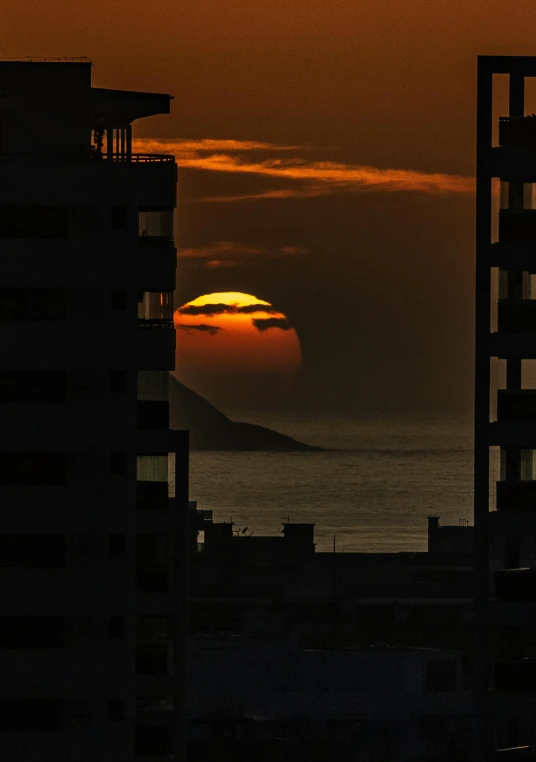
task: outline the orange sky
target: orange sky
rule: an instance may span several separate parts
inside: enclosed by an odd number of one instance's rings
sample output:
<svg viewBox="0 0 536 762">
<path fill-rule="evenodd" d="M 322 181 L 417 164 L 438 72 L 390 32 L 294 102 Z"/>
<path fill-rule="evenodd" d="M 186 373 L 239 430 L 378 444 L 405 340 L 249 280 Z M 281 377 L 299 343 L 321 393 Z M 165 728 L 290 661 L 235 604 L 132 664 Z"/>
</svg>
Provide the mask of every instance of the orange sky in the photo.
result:
<svg viewBox="0 0 536 762">
<path fill-rule="evenodd" d="M 182 167 L 179 178 L 178 244 L 184 252 L 179 265 L 178 304 L 213 291 L 245 291 L 272 303 L 288 317 L 301 338 L 303 354 L 302 397 L 315 405 L 344 406 L 368 416 L 375 411 L 463 413 L 471 404 L 474 252 L 472 182 L 475 136 L 475 74 L 477 54 L 534 54 L 535 0 L 383 0 L 255 0 L 142 1 L 30 0 L 2 8 L 1 47 L 3 57 L 87 55 L 94 61 L 94 85 L 168 92 L 175 96 L 172 116 L 147 119 L 136 128 L 138 139 L 165 139 L 176 145 Z M 536 111 L 536 86 L 532 87 L 529 111 Z"/>
</svg>

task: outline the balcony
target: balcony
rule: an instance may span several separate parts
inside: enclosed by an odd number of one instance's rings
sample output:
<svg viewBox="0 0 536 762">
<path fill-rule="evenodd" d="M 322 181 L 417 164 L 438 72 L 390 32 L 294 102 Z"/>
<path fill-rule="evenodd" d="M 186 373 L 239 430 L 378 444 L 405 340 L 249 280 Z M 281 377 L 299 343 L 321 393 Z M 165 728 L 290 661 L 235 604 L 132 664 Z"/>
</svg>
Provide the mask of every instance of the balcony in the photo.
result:
<svg viewBox="0 0 536 762">
<path fill-rule="evenodd" d="M 514 301 L 503 299 L 498 301 L 498 329 L 500 333 L 515 334 L 536 334 L 536 300 L 530 300 Z"/>
<path fill-rule="evenodd" d="M 138 415 L 138 430 L 169 430 L 169 406 L 168 402 L 160 401 L 138 401 L 137 405 Z"/>
<path fill-rule="evenodd" d="M 4 154 L 0 157 L 0 172 L 2 179 L 0 186 L 0 205 L 28 205 L 28 183 L 31 182 L 33 203 L 37 205 L 93 206 L 97 197 L 103 206 L 139 206 L 166 207 L 173 206 L 176 201 L 176 189 L 177 169 L 172 156 L 133 155 L 130 160 L 93 160 L 84 154 L 59 154 L 27 154 L 9 157 Z M 49 174 L 53 165 L 56 182 L 51 186 Z"/>
<path fill-rule="evenodd" d="M 500 389 L 498 392 L 497 403 L 497 418 L 499 422 L 527 421 L 536 422 L 536 390 L 517 390 L 513 391 Z"/>
<path fill-rule="evenodd" d="M 498 511 L 536 511 L 536 481 L 524 481 L 516 482 L 498 481 L 496 487 L 496 505 Z"/>
<path fill-rule="evenodd" d="M 168 485 L 167 481 L 137 481 L 137 509 L 143 511 L 167 511 L 169 507 Z"/>
<path fill-rule="evenodd" d="M 530 209 L 526 209 L 517 211 L 502 209 L 499 214 L 499 242 L 502 244 L 525 245 L 536 245 L 536 210 Z"/>
<path fill-rule="evenodd" d="M 160 292 L 172 292 L 175 288 L 177 261 L 177 253 L 173 240 L 154 236 L 140 236 L 136 260 L 136 278 L 139 291 Z"/>
<path fill-rule="evenodd" d="M 172 322 L 168 320 L 138 320 L 138 370 L 172 370 L 175 366 L 175 349 L 176 339 L 175 330 Z"/>
<path fill-rule="evenodd" d="M 526 602 L 536 602 L 536 569 L 511 569 L 495 571 L 495 599 L 504 602 L 513 602 L 517 603 Z"/>
<path fill-rule="evenodd" d="M 499 145 L 505 147 L 532 148 L 536 149 L 536 117 L 532 116 L 525 116 L 523 117 L 503 117 L 499 119 Z"/>
</svg>

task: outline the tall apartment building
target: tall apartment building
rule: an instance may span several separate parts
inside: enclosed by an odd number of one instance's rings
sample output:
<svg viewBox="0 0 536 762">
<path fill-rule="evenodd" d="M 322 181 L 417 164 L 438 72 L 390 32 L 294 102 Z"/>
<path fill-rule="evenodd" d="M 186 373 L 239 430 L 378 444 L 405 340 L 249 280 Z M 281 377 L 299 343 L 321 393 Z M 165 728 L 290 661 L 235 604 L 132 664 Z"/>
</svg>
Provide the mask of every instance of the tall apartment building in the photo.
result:
<svg viewBox="0 0 536 762">
<path fill-rule="evenodd" d="M 536 357 L 536 155 L 536 116 L 526 115 L 527 78 L 536 77 L 536 57 L 480 57 L 478 63 L 477 142 L 476 374 L 475 379 L 475 538 L 477 638 L 475 644 L 476 760 L 492 760 L 497 748 L 530 745 L 535 739 L 536 685 L 536 399 L 534 361 Z M 502 366 L 504 378 L 497 393 L 495 421 L 490 414 L 492 366 Z M 501 752 L 500 759 L 515 759 L 521 751 Z M 495 490 L 490 492 L 490 473 L 499 475 Z M 491 547 L 498 562 L 490 565 Z"/>
<path fill-rule="evenodd" d="M 0 62 L 0 756 L 11 761 L 117 762 L 184 758 L 185 537 L 182 524 L 187 506 L 187 441 L 182 433 L 168 430 L 167 372 L 174 367 L 175 334 L 172 319 L 176 256 L 173 240 L 173 212 L 176 201 L 176 167 L 173 157 L 132 154 L 132 121 L 170 111 L 170 96 L 91 87 L 92 66 L 85 62 Z"/>
</svg>

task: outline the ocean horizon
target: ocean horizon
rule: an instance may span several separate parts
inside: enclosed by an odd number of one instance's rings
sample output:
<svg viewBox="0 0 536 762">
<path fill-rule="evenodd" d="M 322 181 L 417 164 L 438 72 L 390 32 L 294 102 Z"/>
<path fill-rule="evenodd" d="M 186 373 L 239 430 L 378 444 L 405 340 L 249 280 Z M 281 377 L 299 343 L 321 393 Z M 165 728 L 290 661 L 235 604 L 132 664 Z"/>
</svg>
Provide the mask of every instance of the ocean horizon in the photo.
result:
<svg viewBox="0 0 536 762">
<path fill-rule="evenodd" d="M 281 531 L 283 521 L 314 523 L 317 550 L 332 550 L 334 541 L 337 551 L 382 552 L 425 552 L 427 545 L 427 516 L 439 516 L 442 524 L 473 523 L 473 472 L 472 427 L 465 421 L 439 420 L 423 421 L 394 420 L 362 421 L 340 416 L 310 418 L 298 415 L 248 415 L 244 420 L 270 427 L 325 450 L 316 452 L 253 452 L 195 451 L 191 453 L 190 474 L 190 499 L 197 501 L 198 508 L 213 511 L 215 521 L 232 521 L 236 530 L 259 535 L 275 535 Z"/>
</svg>

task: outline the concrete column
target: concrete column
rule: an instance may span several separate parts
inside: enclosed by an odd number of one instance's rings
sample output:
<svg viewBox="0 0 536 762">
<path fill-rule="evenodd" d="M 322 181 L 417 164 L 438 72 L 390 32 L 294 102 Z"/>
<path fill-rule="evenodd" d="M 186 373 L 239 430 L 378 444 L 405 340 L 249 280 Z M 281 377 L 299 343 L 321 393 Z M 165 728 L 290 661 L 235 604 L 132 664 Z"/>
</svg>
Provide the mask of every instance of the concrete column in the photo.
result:
<svg viewBox="0 0 536 762">
<path fill-rule="evenodd" d="M 175 453 L 175 498 L 174 571 L 176 600 L 174 636 L 174 664 L 175 738 L 174 759 L 178 762 L 187 762 L 188 712 L 188 566 L 189 544 L 189 432 L 175 432 L 182 439 Z"/>
<path fill-rule="evenodd" d="M 130 162 L 132 159 L 132 126 L 129 124 L 126 128 L 126 160 Z"/>
<path fill-rule="evenodd" d="M 488 254 L 490 239 L 491 205 L 491 181 L 488 164 L 489 149 L 492 143 L 492 71 L 486 59 L 479 57 L 477 79 L 477 174 L 476 219 L 475 373 L 474 426 L 474 518 L 475 627 L 474 650 L 474 686 L 473 690 L 475 718 L 474 762 L 488 762 L 492 757 L 493 734 L 488 705 L 489 651 L 489 570 L 488 525 L 489 503 L 489 450 L 490 360 L 488 346 L 490 327 L 490 297 L 491 275 Z"/>
</svg>

